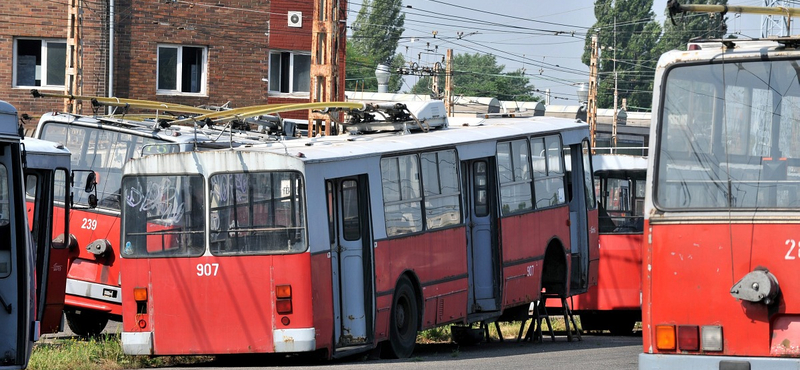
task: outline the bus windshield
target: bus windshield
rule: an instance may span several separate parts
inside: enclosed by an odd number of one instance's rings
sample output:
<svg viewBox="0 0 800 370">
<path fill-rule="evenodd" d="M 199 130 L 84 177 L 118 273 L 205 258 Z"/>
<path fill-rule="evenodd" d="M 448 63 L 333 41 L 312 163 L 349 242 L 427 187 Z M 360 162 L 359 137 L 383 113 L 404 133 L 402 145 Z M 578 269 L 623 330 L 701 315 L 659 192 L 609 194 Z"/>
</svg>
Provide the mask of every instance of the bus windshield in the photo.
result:
<svg viewBox="0 0 800 370">
<path fill-rule="evenodd" d="M 154 138 L 135 135 L 111 130 L 52 122 L 48 122 L 43 127 L 41 139 L 63 143 L 71 150 L 72 168 L 76 170 L 92 170 L 98 174 L 97 183 L 98 206 L 120 210 L 120 182 L 123 164 L 129 159 L 139 157 L 143 155 L 179 151 L 179 146 Z M 75 197 L 74 201 L 76 205 L 87 206 L 89 193 L 81 190 L 85 188 L 84 178 L 73 185 Z"/>
<path fill-rule="evenodd" d="M 667 71 L 659 128 L 659 153 L 655 176 L 654 203 L 660 209 L 668 210 L 717 209 L 770 209 L 796 207 L 800 204 L 800 146 L 796 145 L 800 140 L 800 66 L 794 61 L 757 61 L 679 66 Z"/>
<path fill-rule="evenodd" d="M 214 174 L 210 178 L 210 225 L 211 253 L 215 255 L 247 255 L 293 253 L 303 252 L 307 249 L 304 210 L 303 186 L 300 172 L 282 171 L 275 172 Z"/>
<path fill-rule="evenodd" d="M 202 175 L 192 176 L 154 176 L 126 177 L 123 182 L 125 200 L 123 210 L 125 214 L 123 228 L 123 241 L 122 255 L 127 258 L 146 257 L 195 257 L 204 254 L 205 226 L 205 200 Z"/>
</svg>

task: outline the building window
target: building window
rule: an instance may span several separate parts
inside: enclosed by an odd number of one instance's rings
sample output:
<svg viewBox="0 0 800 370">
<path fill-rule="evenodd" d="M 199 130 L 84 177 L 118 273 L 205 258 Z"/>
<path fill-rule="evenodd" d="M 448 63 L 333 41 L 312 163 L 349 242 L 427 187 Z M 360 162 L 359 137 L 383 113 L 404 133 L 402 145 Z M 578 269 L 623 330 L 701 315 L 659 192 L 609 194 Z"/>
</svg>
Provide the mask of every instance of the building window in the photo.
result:
<svg viewBox="0 0 800 370">
<path fill-rule="evenodd" d="M 301 54 L 290 52 L 270 52 L 269 91 L 275 93 L 308 93 L 310 89 L 310 74 L 311 56 L 308 54 Z"/>
<path fill-rule="evenodd" d="M 58 88 L 63 88 L 65 84 L 66 54 L 66 41 L 62 39 L 15 39 L 14 48 L 14 87 L 30 87 L 34 86 Z"/>
<path fill-rule="evenodd" d="M 166 45 L 158 45 L 157 93 L 164 94 L 205 94 L 205 87 L 207 79 L 207 70 L 206 66 L 207 54 L 207 49 L 204 47 L 184 46 Z"/>
</svg>

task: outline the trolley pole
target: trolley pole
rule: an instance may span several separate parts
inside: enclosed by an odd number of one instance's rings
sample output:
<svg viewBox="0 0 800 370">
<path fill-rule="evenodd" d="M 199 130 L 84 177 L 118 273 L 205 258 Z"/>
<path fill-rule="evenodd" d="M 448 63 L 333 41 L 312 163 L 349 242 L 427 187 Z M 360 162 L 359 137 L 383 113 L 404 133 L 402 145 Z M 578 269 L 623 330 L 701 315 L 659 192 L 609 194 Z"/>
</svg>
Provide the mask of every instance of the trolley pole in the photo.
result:
<svg viewBox="0 0 800 370">
<path fill-rule="evenodd" d="M 590 75 L 588 96 L 587 109 L 587 118 L 590 130 L 591 145 L 593 153 L 596 143 L 596 132 L 597 100 L 598 60 L 598 51 L 599 47 L 598 42 L 598 37 L 596 34 L 592 36 L 591 47 L 590 70 Z"/>
</svg>

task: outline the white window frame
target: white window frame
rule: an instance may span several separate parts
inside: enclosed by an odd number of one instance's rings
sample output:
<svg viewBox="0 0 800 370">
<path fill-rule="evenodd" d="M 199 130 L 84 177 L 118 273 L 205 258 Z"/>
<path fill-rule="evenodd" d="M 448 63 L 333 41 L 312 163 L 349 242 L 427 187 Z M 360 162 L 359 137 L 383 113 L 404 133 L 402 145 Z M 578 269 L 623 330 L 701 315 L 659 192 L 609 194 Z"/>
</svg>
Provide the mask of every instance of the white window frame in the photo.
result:
<svg viewBox="0 0 800 370">
<path fill-rule="evenodd" d="M 295 56 L 300 55 L 312 57 L 310 52 L 283 50 L 271 50 L 269 56 L 268 65 L 270 69 L 268 74 L 270 78 L 268 82 L 268 92 L 270 96 L 279 96 L 281 95 L 286 96 L 290 95 L 291 96 L 307 98 L 310 96 L 310 91 L 300 91 L 295 92 L 293 89 L 294 85 L 294 79 L 295 75 L 294 70 Z M 290 66 L 289 81 L 289 92 L 287 93 L 280 91 L 280 81 L 273 81 L 271 68 L 272 66 L 272 59 L 276 57 L 280 58 L 282 53 L 289 53 L 290 57 L 289 68 Z M 309 62 L 309 70 L 311 64 Z M 310 90 L 310 83 L 308 89 Z M 311 79 L 309 76 L 309 82 Z"/>
<path fill-rule="evenodd" d="M 158 44 L 156 52 L 157 59 L 156 62 L 156 95 L 172 95 L 195 96 L 207 96 L 207 86 L 209 66 L 208 65 L 208 49 L 206 46 L 192 45 L 166 44 Z M 181 91 L 182 81 L 182 72 L 183 65 L 182 56 L 184 47 L 198 48 L 202 50 L 202 64 L 203 70 L 201 75 L 200 88 L 200 92 L 185 92 Z M 161 89 L 159 86 L 159 70 L 161 54 L 160 51 L 163 48 L 168 48 L 177 49 L 176 85 L 176 89 Z"/>
<path fill-rule="evenodd" d="M 31 88 L 44 89 L 63 90 L 66 86 L 63 84 L 57 85 L 47 84 L 47 64 L 48 60 L 47 56 L 48 46 L 51 43 L 62 43 L 66 45 L 67 39 L 47 38 L 25 37 L 15 37 L 13 44 L 12 71 L 12 88 Z M 18 58 L 18 42 L 21 40 L 35 40 L 41 42 L 41 47 L 40 56 L 41 60 L 40 71 L 40 77 L 41 85 L 21 85 L 17 84 L 17 79 L 19 71 L 17 70 Z M 67 58 L 65 58 L 65 65 L 67 62 Z M 67 80 L 66 74 L 64 84 Z"/>
</svg>

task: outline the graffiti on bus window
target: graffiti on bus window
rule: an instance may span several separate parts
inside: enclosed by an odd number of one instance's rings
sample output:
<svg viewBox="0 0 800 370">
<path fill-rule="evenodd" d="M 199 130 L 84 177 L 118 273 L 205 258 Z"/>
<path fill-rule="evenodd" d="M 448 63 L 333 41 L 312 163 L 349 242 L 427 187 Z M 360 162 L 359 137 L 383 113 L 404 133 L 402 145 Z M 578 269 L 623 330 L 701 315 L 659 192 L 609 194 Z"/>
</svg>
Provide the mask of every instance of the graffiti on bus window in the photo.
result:
<svg viewBox="0 0 800 370">
<path fill-rule="evenodd" d="M 176 224 L 183 218 L 185 206 L 184 202 L 179 190 L 169 179 L 164 179 L 160 182 L 147 182 L 147 190 L 142 189 L 141 184 L 137 182 L 137 186 L 132 186 L 126 193 L 126 200 L 127 204 L 131 209 L 143 212 L 147 212 L 149 216 L 157 216 L 163 221 L 168 224 Z"/>
<path fill-rule="evenodd" d="M 235 202 L 245 202 L 248 200 L 249 178 L 248 174 L 238 173 L 239 174 L 220 175 L 211 177 L 211 193 L 212 199 L 217 201 L 219 205 L 228 205 L 232 203 L 233 195 L 234 193 L 236 196 Z"/>
</svg>

